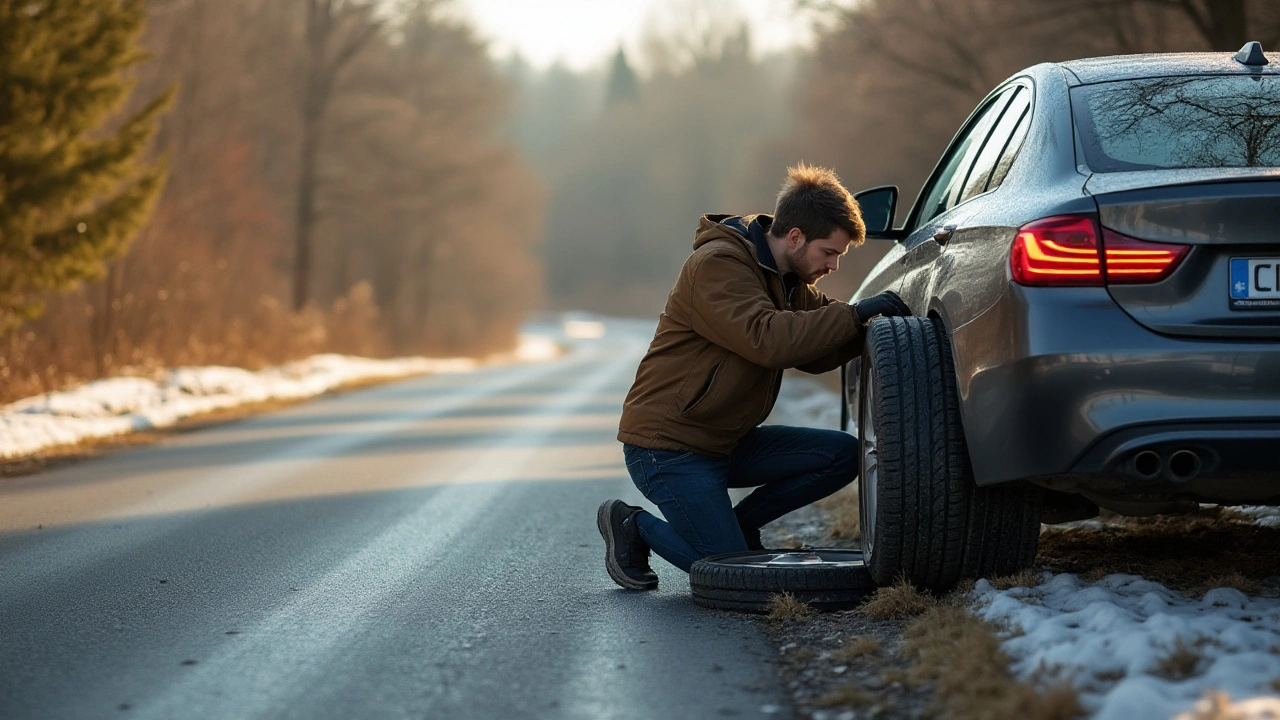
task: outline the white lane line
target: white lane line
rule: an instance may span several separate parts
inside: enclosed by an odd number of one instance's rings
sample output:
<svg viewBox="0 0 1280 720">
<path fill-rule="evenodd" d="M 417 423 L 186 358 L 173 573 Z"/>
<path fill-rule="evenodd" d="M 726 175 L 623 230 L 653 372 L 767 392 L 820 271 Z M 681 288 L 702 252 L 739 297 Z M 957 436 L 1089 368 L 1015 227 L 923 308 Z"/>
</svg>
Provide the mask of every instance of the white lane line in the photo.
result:
<svg viewBox="0 0 1280 720">
<path fill-rule="evenodd" d="M 543 450 L 538 446 L 557 431 L 566 414 L 590 401 L 608 384 L 635 365 L 634 353 L 624 352 L 599 365 L 540 411 L 518 420 L 489 447 L 511 451 L 491 454 L 479 448 L 470 462 L 455 471 L 450 481 L 420 507 L 384 529 L 323 577 L 313 581 L 274 612 L 247 628 L 237 642 L 185 672 L 185 676 L 158 696 L 135 707 L 134 718 L 199 717 L 273 718 L 289 714 L 286 709 L 325 684 L 325 674 L 364 625 L 381 621 L 381 614 L 408 585 L 421 585 L 446 554 L 460 551 L 462 533 L 512 486 L 511 482 L 468 483 L 468 479 L 494 476 L 493 462 L 501 463 L 507 476 L 518 477 L 532 457 Z"/>
</svg>

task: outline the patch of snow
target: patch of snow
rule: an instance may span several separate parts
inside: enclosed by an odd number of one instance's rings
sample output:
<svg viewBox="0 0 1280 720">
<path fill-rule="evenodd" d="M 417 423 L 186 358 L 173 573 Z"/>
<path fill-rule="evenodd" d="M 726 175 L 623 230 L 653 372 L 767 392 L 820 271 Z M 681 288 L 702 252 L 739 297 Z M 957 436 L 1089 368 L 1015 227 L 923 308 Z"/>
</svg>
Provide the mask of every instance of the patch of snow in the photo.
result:
<svg viewBox="0 0 1280 720">
<path fill-rule="evenodd" d="M 70 390 L 27 398 L 0 408 L 0 458 L 22 457 L 52 446 L 75 443 L 85 439 L 169 426 L 181 419 L 243 404 L 276 399 L 300 399 L 314 396 L 352 382 L 427 374 L 465 373 L 483 364 L 472 358 L 430 358 L 418 357 L 381 360 L 332 354 L 323 354 L 255 372 L 235 367 L 186 367 L 169 370 L 158 379 L 119 377 L 91 382 Z M 559 347 L 552 338 L 535 334 L 523 334 L 515 351 L 488 359 L 484 364 L 547 361 L 559 355 Z"/>
<path fill-rule="evenodd" d="M 1230 509 L 1252 518 L 1255 524 L 1264 527 L 1280 527 L 1280 507 L 1268 506 L 1237 506 Z"/>
<path fill-rule="evenodd" d="M 605 323 L 599 321 L 579 320 L 565 320 L 563 329 L 565 336 L 571 339 L 599 339 L 604 336 L 606 329 Z"/>
<path fill-rule="evenodd" d="M 1038 586 L 997 591 L 984 579 L 975 584 L 973 613 L 1010 630 L 1001 645 L 1014 661 L 1013 672 L 1024 680 L 1071 677 L 1094 720 L 1202 720 L 1280 720 L 1280 693 L 1272 683 L 1280 680 L 1280 599 L 1252 598 L 1233 588 L 1212 589 L 1200 600 L 1189 599 L 1156 582 L 1130 575 L 1110 575 L 1093 584 L 1072 575 L 1044 573 Z M 814 381 L 790 375 L 784 379 L 778 402 L 766 423 L 829 428 L 839 428 L 840 396 Z M 1159 664 L 1179 642 L 1202 656 L 1190 677 L 1177 680 L 1159 676 Z M 1233 507 L 1263 526 L 1280 526 L 1280 508 L 1263 506 Z M 1079 528 L 1107 528 L 1105 521 L 1093 519 L 1055 526 Z M 1208 693 L 1224 693 L 1234 700 L 1217 707 Z"/>
<path fill-rule="evenodd" d="M 1216 588 L 1197 601 L 1178 594 L 1161 584 L 1130 575 L 1111 575 L 1091 584 L 1071 574 L 1044 573 L 1038 586 L 997 590 L 981 579 L 974 589 L 974 613 L 1011 631 L 1001 645 L 1013 660 L 1013 671 L 1021 678 L 1071 678 L 1095 720 L 1123 720 L 1164 719 L 1191 712 L 1207 691 L 1221 691 L 1238 700 L 1229 709 L 1243 718 L 1280 717 L 1280 697 L 1270 683 L 1280 675 L 1280 600 L 1249 597 L 1233 588 Z M 1189 678 L 1182 679 L 1160 677 L 1160 663 L 1179 642 L 1201 656 Z"/>
</svg>

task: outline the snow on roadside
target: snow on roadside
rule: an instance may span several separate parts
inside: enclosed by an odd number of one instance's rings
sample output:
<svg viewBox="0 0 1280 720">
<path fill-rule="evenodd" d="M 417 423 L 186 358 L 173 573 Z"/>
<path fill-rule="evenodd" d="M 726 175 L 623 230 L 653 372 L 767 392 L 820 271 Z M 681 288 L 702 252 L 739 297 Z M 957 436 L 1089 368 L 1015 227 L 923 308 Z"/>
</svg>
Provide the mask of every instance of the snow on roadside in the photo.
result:
<svg viewBox="0 0 1280 720">
<path fill-rule="evenodd" d="M 1265 527 L 1280 527 L 1280 507 L 1266 506 L 1235 506 L 1230 509 L 1253 519 L 1254 524 Z"/>
<path fill-rule="evenodd" d="M 1014 659 L 1013 670 L 1024 680 L 1046 673 L 1055 678 L 1071 678 L 1095 720 L 1137 720 L 1188 716 L 1207 691 L 1222 691 L 1237 701 L 1228 717 L 1248 720 L 1280 717 L 1280 698 L 1272 684 L 1280 672 L 1280 599 L 1252 598 L 1233 588 L 1216 588 L 1197 601 L 1137 576 L 1115 574 L 1089 584 L 1070 574 L 1042 574 L 1040 585 L 997 591 L 983 579 L 974 589 L 976 615 L 1012 630 L 1001 646 Z M 1182 663 L 1170 659 L 1180 653 Z"/>
<path fill-rule="evenodd" d="M 430 358 L 418 357 L 381 360 L 331 354 L 323 354 L 255 372 L 235 367 L 185 367 L 168 371 L 159 379 L 120 377 L 91 382 L 73 389 L 24 399 L 0 408 L 0 458 L 16 458 L 53 446 L 75 443 L 85 439 L 169 426 L 182 418 L 253 402 L 311 397 L 352 382 L 427 374 L 464 373 L 486 364 L 505 362 L 534 362 L 552 359 L 560 352 L 553 338 L 542 335 L 524 334 L 515 350 L 481 362 L 470 358 Z"/>
<path fill-rule="evenodd" d="M 1252 598 L 1233 588 L 1216 588 L 1195 601 L 1161 584 L 1132 575 L 1112 575 L 1090 584 L 1073 575 L 1044 573 L 1038 586 L 996 590 L 986 580 L 976 583 L 972 613 L 1011 630 L 1001 646 L 1015 660 L 1013 671 L 1029 682 L 1050 673 L 1053 677 L 1072 678 L 1094 720 L 1200 720 L 1280 720 L 1280 599 Z M 834 428 L 839 424 L 839 395 L 808 379 L 787 376 L 769 423 Z M 1259 506 L 1233 508 L 1264 526 L 1280 526 L 1280 508 Z M 1162 670 L 1160 663 L 1181 647 L 1191 676 L 1173 680 L 1160 674 L 1179 675 L 1176 662 Z M 1225 692 L 1233 701 L 1213 714 L 1205 697 L 1208 692 Z M 1075 524 L 1080 527 L 1103 527 L 1106 523 L 1094 519 Z"/>
</svg>

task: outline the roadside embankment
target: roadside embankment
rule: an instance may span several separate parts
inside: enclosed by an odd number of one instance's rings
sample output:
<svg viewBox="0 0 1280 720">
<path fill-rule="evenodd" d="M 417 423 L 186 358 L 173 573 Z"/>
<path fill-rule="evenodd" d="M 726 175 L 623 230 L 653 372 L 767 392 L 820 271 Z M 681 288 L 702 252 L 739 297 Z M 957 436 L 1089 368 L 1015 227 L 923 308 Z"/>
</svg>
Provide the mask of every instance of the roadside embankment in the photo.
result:
<svg viewBox="0 0 1280 720">
<path fill-rule="evenodd" d="M 1126 720 L 1277 720 L 1280 712 L 1280 515 L 1275 508 L 1204 508 L 1194 515 L 1137 519 L 1114 517 L 1043 528 L 1036 566 L 1013 577 L 980 580 L 936 599 L 903 584 L 881 589 L 862 609 L 816 617 L 781 601 L 768 626 L 780 652 L 778 662 L 800 717 L 816 720 L 937 717 L 993 720 L 1021 718 Z M 765 527 L 766 545 L 857 546 L 857 493 L 852 487 Z M 839 398 L 815 383 L 789 377 L 772 421 L 832 428 Z"/>
<path fill-rule="evenodd" d="M 514 351 L 482 359 L 413 357 L 384 360 L 325 354 L 256 371 L 232 367 L 185 367 L 166 370 L 150 377 L 118 377 L 91 382 L 75 388 L 24 399 L 0 408 L 0 459 L 9 460 L 90 440 L 170 427 L 185 419 L 234 408 L 301 400 L 341 388 L 425 374 L 464 373 L 495 364 L 549 360 L 560 353 L 553 337 L 525 333 Z"/>
</svg>

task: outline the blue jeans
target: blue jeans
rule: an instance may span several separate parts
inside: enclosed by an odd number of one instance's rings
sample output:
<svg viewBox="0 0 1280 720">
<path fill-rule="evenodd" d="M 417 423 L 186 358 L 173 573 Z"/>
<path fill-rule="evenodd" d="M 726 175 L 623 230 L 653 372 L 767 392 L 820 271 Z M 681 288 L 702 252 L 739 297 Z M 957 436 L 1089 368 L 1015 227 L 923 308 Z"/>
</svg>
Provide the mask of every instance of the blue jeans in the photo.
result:
<svg viewBox="0 0 1280 720">
<path fill-rule="evenodd" d="M 659 556 L 688 573 L 693 561 L 709 555 L 747 550 L 741 527 L 758 528 L 792 511 L 834 493 L 857 478 L 858 438 L 840 431 L 782 426 L 759 426 L 742 438 L 729 457 L 717 458 L 694 453 L 653 450 L 624 443 L 624 457 L 630 477 L 643 495 L 660 508 L 665 521 L 645 511 L 636 516 L 642 538 Z M 733 507 L 727 489 L 744 487 L 758 488 Z"/>
</svg>

